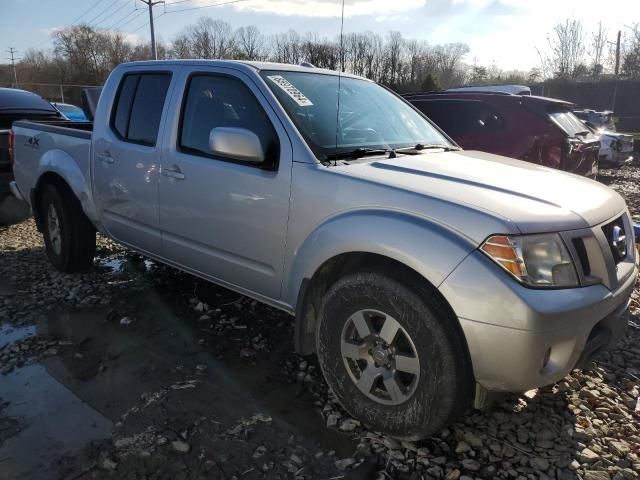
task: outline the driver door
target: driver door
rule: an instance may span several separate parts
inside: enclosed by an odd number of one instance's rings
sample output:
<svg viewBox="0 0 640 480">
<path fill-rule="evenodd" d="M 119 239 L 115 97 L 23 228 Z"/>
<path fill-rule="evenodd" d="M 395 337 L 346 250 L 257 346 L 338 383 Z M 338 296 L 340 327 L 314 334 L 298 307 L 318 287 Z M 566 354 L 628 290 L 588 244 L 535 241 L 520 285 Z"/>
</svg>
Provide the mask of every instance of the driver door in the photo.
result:
<svg viewBox="0 0 640 480">
<path fill-rule="evenodd" d="M 160 217 L 163 257 L 201 275 L 272 298 L 279 298 L 288 220 L 292 158 L 291 144 L 280 122 L 252 80 L 241 73 L 226 69 L 185 69 L 181 79 L 183 98 L 172 99 L 173 122 L 180 127 L 166 138 L 165 155 L 162 160 L 159 188 Z M 209 133 L 216 127 L 245 128 L 257 134 L 269 163 L 259 165 L 214 155 L 209 148 Z"/>
</svg>

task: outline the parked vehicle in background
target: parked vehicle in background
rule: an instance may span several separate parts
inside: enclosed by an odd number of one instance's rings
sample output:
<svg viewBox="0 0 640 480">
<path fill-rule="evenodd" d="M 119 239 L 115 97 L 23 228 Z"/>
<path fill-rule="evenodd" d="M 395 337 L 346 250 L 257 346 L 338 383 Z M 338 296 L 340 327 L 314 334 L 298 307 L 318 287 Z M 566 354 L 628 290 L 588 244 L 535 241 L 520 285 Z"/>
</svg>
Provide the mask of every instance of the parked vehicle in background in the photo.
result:
<svg viewBox="0 0 640 480">
<path fill-rule="evenodd" d="M 587 123 L 595 129 L 603 129 L 615 133 L 616 129 L 613 115 L 614 111 L 598 111 L 591 109 L 581 109 L 583 110 L 574 109 L 573 112 L 576 116 Z"/>
<path fill-rule="evenodd" d="M 504 93 L 460 92 L 410 93 L 403 96 L 432 120 L 466 150 L 478 150 L 505 156 L 593 178 L 597 175 L 599 144 L 598 137 L 571 112 L 573 105 L 564 101 L 528 95 L 516 95 Z"/>
<path fill-rule="evenodd" d="M 53 102 L 53 106 L 63 114 L 68 120 L 75 121 L 84 122 L 88 120 L 83 110 L 79 107 L 71 104 L 65 103 Z"/>
<path fill-rule="evenodd" d="M 482 152 L 464 152 L 413 107 L 393 93 L 366 79 L 321 69 L 269 63 L 182 60 L 124 64 L 112 71 L 101 94 L 92 130 L 79 123 L 16 122 L 16 193 L 30 201 L 52 265 L 68 273 L 91 268 L 96 246 L 96 230 L 148 256 L 274 306 L 296 316 L 295 343 L 300 354 L 317 353 L 326 380 L 342 405 L 369 427 L 401 438 L 418 439 L 434 433 L 472 402 L 483 407 L 488 391 L 523 391 L 557 381 L 615 343 L 626 330 L 625 313 L 637 274 L 631 217 L 623 199 L 608 187 L 581 177 Z"/>
<path fill-rule="evenodd" d="M 606 168 L 618 168 L 628 162 L 633 160 L 634 152 L 635 148 L 634 143 L 634 136 L 629 134 L 620 133 L 616 131 L 612 110 L 599 112 L 594 110 L 573 110 L 573 113 L 585 123 L 592 131 L 592 132 L 600 137 L 599 166 Z"/>
<path fill-rule="evenodd" d="M 61 114 L 48 102 L 38 95 L 24 90 L 7 88 L 0 88 L 0 198 L 8 192 L 9 187 L 9 183 L 12 179 L 10 155 L 11 142 L 10 133 L 11 126 L 14 121 L 22 119 L 35 120 L 57 120 L 62 118 Z"/>
<path fill-rule="evenodd" d="M 531 91 L 530 87 L 521 85 L 484 85 L 482 86 L 471 86 L 450 88 L 445 91 L 450 92 L 461 92 L 466 93 L 471 92 L 492 93 L 506 93 L 518 95 L 531 95 Z"/>
</svg>

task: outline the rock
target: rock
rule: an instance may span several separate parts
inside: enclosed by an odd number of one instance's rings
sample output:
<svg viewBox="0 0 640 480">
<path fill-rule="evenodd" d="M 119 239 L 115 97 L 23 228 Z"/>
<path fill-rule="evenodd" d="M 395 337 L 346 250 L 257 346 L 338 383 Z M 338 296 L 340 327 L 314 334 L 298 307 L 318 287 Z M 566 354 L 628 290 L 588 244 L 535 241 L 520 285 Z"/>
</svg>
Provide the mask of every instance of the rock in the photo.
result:
<svg viewBox="0 0 640 480">
<path fill-rule="evenodd" d="M 189 444 L 188 443 L 181 440 L 176 440 L 171 442 L 171 447 L 172 445 L 173 450 L 179 453 L 187 453 L 189 452 L 191 448 Z"/>
<path fill-rule="evenodd" d="M 476 448 L 480 448 L 483 446 L 483 442 L 481 438 L 475 434 L 471 432 L 465 432 L 463 436 L 463 439 L 470 445 L 475 449 Z"/>
<path fill-rule="evenodd" d="M 624 457 L 630 452 L 630 448 L 626 441 L 612 441 L 608 443 L 610 448 L 618 457 Z"/>
<path fill-rule="evenodd" d="M 461 461 L 463 468 L 466 470 L 472 471 L 476 471 L 480 470 L 481 466 L 479 462 L 473 459 L 465 459 Z"/>
<path fill-rule="evenodd" d="M 535 457 L 530 459 L 530 466 L 535 469 L 538 470 L 544 471 L 548 470 L 549 466 L 549 461 L 544 458 L 539 457 Z"/>
<path fill-rule="evenodd" d="M 45 350 L 44 349 L 43 355 L 46 356 L 54 356 L 58 354 L 58 350 L 55 348 L 52 347 Z"/>
<path fill-rule="evenodd" d="M 466 453 L 472 450 L 470 445 L 464 441 L 460 441 L 457 445 L 455 451 L 455 452 L 459 454 Z"/>
<path fill-rule="evenodd" d="M 108 458 L 104 458 L 101 464 L 101 467 L 105 470 L 114 471 L 117 467 L 117 462 L 116 462 L 111 459 L 107 457 Z"/>
<path fill-rule="evenodd" d="M 326 426 L 329 428 L 335 428 L 338 424 L 340 417 L 336 414 L 331 414 L 327 416 Z"/>
<path fill-rule="evenodd" d="M 584 448 L 578 455 L 578 459 L 583 463 L 592 463 L 596 461 L 600 458 L 600 456 L 592 450 L 588 448 Z"/>
<path fill-rule="evenodd" d="M 361 425 L 360 422 L 354 419 L 348 418 L 341 422 L 339 429 L 342 431 L 347 432 L 351 432 L 353 431 Z"/>
<path fill-rule="evenodd" d="M 302 458 L 301 457 L 294 453 L 295 454 L 291 454 L 290 459 L 292 462 L 299 466 L 301 466 L 304 462 Z"/>
<path fill-rule="evenodd" d="M 344 470 L 353 465 L 357 462 L 354 458 L 346 458 L 344 459 L 336 460 L 335 463 L 336 468 L 340 470 Z"/>
<path fill-rule="evenodd" d="M 610 480 L 610 478 L 609 474 L 605 471 L 591 471 L 587 470 L 584 475 L 583 478 L 585 480 Z"/>
<path fill-rule="evenodd" d="M 258 446 L 254 452 L 252 456 L 254 458 L 259 458 L 263 456 L 264 456 L 267 451 L 267 448 L 264 446 Z"/>
<path fill-rule="evenodd" d="M 446 480 L 459 480 L 461 475 L 461 474 L 460 470 L 456 469 L 447 473 L 446 477 Z"/>
<path fill-rule="evenodd" d="M 120 318 L 120 324 L 123 325 L 128 325 L 134 322 L 134 321 L 131 317 L 127 316 Z"/>
</svg>

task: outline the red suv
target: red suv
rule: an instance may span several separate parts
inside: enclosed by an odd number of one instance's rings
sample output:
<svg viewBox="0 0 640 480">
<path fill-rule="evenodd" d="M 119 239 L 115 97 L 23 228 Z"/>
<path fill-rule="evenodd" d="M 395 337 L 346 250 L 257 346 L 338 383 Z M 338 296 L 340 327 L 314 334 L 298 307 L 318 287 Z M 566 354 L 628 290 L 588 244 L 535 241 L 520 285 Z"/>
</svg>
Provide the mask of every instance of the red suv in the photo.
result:
<svg viewBox="0 0 640 480">
<path fill-rule="evenodd" d="M 500 93 L 464 92 L 442 92 L 438 93 L 414 93 L 403 96 L 425 114 L 462 147 L 469 150 L 478 150 L 514 158 L 590 177 L 596 177 L 600 140 L 571 112 L 575 105 L 565 101 L 535 96 Z"/>
</svg>

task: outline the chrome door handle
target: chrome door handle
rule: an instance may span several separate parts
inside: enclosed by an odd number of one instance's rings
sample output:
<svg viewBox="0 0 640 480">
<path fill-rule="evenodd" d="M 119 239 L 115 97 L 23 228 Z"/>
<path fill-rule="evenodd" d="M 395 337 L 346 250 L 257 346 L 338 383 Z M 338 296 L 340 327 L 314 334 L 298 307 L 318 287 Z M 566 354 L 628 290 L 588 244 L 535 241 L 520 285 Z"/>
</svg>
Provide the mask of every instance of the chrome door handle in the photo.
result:
<svg viewBox="0 0 640 480">
<path fill-rule="evenodd" d="M 162 170 L 162 174 L 167 177 L 179 180 L 181 180 L 185 179 L 185 176 L 177 165 L 173 165 L 170 169 L 164 169 Z"/>
<path fill-rule="evenodd" d="M 112 157 L 111 156 L 109 152 L 105 152 L 104 154 L 98 154 L 97 157 L 98 160 L 106 164 L 113 164 L 114 162 L 114 158 Z"/>
</svg>

